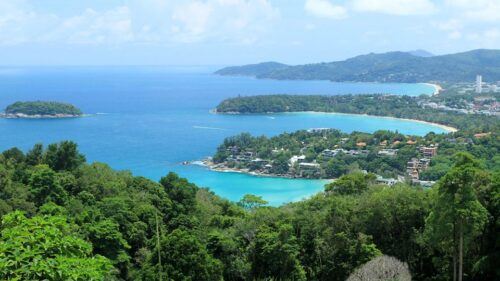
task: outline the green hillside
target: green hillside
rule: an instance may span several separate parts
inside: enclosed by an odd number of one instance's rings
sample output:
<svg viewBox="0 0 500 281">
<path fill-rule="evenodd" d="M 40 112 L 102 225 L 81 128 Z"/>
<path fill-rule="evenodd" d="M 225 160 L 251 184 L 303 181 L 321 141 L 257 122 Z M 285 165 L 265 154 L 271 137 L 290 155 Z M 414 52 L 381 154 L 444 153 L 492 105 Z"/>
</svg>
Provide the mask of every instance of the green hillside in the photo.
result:
<svg viewBox="0 0 500 281">
<path fill-rule="evenodd" d="M 489 50 L 481 49 L 461 53 L 428 57 L 417 56 L 404 52 L 392 52 L 380 54 L 372 53 L 355 57 L 342 61 L 291 66 L 276 63 L 270 64 L 269 63 L 225 68 L 215 72 L 221 75 L 239 75 L 254 76 L 258 78 L 289 80 L 327 80 L 339 82 L 351 81 L 358 82 L 402 82 L 409 83 L 435 81 L 457 82 L 464 81 L 474 81 L 476 74 L 482 74 L 484 81 L 500 81 L 500 50 Z"/>
</svg>

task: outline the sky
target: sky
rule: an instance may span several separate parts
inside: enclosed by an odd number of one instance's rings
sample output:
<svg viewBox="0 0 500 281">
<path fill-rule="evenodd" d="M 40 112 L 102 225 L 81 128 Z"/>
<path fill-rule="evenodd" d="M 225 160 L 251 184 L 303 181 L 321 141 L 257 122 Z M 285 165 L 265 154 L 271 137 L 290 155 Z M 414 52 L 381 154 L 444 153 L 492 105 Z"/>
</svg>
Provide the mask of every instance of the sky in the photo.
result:
<svg viewBox="0 0 500 281">
<path fill-rule="evenodd" d="M 0 0 L 0 65 L 229 65 L 273 61 L 294 64 L 335 61 L 370 52 L 405 51 L 424 49 L 435 54 L 446 54 L 481 48 L 500 49 L 500 0 L 275 0 L 48 0 Z"/>
</svg>

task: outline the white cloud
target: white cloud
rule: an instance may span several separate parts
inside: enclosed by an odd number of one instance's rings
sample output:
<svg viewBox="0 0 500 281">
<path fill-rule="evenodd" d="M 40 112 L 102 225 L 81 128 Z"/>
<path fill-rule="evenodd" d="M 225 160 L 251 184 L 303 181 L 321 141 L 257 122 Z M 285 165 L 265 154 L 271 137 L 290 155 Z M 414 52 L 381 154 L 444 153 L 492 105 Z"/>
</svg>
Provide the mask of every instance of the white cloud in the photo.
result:
<svg viewBox="0 0 500 281">
<path fill-rule="evenodd" d="M 38 37 L 38 32 L 42 31 L 50 25 L 54 19 L 51 15 L 46 15 L 42 17 L 34 12 L 29 6 L 26 1 L 20 0 L 0 0 L 0 45 L 13 45 L 20 44 L 31 41 L 33 37 Z"/>
<path fill-rule="evenodd" d="M 114 9 L 102 12 L 98 12 L 92 9 L 87 9 L 79 15 L 62 20 L 57 28 L 41 38 L 47 41 L 63 40 L 71 44 L 115 44 L 132 41 L 134 37 L 132 29 L 132 24 L 128 7 L 122 6 Z"/>
<path fill-rule="evenodd" d="M 352 8 L 357 11 L 364 12 L 371 12 L 387 14 L 394 15 L 426 15 L 434 13 L 437 9 L 435 5 L 431 1 L 427 0 L 354 0 L 352 3 Z"/>
<path fill-rule="evenodd" d="M 319 17 L 325 18 L 338 19 L 342 19 L 347 17 L 347 10 L 343 6 L 337 5 L 332 4 L 329 0 L 306 0 L 305 5 L 305 10 L 312 15 Z"/>
<path fill-rule="evenodd" d="M 267 32 L 275 19 L 279 18 L 279 11 L 267 0 L 129 0 L 126 5 L 104 9 L 89 8 L 72 15 L 49 14 L 35 9 L 27 0 L 0 0 L 0 45 L 12 45 L 35 42 L 52 42 L 72 44 L 100 44 L 115 45 L 128 42 L 147 43 L 165 43 L 180 42 L 189 43 L 210 40 L 214 40 L 233 43 L 252 44 L 258 41 L 261 36 Z"/>
<path fill-rule="evenodd" d="M 493 22 L 500 22 L 500 0 L 446 0 L 445 3 L 448 6 L 456 9 L 463 14 L 464 18 L 476 21 Z"/>
<path fill-rule="evenodd" d="M 279 11 L 267 0 L 207 0 L 175 1 L 169 0 L 167 5 L 161 0 L 148 0 L 151 1 L 159 1 L 162 7 L 151 13 L 157 13 L 162 8 L 162 15 L 171 15 L 168 21 L 163 17 L 159 17 L 155 24 L 151 24 L 151 33 L 157 32 L 163 40 L 168 37 L 170 41 L 189 43 L 217 39 L 215 40 L 246 44 L 254 44 L 262 34 L 266 33 L 272 25 L 273 21 L 279 17 Z M 165 33 L 166 28 L 170 33 Z"/>
<path fill-rule="evenodd" d="M 209 22 L 213 9 L 209 3 L 201 2 L 195 2 L 187 3 L 187 4 L 176 7 L 172 15 L 172 18 L 175 24 L 172 27 L 172 31 L 176 34 L 180 34 L 181 41 L 197 41 L 203 34 L 207 29 Z"/>
</svg>

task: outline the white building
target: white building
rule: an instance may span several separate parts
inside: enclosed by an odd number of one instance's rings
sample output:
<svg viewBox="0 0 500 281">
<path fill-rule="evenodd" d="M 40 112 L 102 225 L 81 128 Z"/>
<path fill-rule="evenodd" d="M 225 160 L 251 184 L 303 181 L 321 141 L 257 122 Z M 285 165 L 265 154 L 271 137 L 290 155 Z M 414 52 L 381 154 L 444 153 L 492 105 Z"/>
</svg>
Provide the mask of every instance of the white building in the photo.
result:
<svg viewBox="0 0 500 281">
<path fill-rule="evenodd" d="M 482 77 L 481 75 L 477 75 L 476 78 L 476 93 L 481 93 L 482 91 Z"/>
<path fill-rule="evenodd" d="M 299 156 L 295 155 L 291 157 L 289 161 L 290 161 L 291 165 L 294 165 L 296 163 L 301 163 L 305 161 L 306 157 L 305 155 L 301 155 Z"/>
</svg>

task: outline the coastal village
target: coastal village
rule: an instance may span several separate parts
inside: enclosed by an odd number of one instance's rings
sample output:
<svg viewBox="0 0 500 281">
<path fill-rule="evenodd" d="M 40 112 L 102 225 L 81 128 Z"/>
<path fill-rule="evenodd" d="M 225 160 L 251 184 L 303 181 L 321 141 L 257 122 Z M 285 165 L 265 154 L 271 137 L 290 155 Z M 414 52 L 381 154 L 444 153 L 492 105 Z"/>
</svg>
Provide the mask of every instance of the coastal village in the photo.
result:
<svg viewBox="0 0 500 281">
<path fill-rule="evenodd" d="M 203 164 L 207 166 L 212 170 L 230 172 L 240 172 L 263 176 L 274 176 L 292 178 L 325 178 L 324 168 L 326 163 L 333 159 L 346 156 L 367 159 L 368 156 L 373 157 L 394 158 L 398 156 L 399 151 L 399 147 L 408 146 L 413 147 L 416 156 L 409 159 L 403 172 L 394 177 L 385 177 L 376 174 L 376 181 L 382 184 L 386 184 L 391 186 L 402 182 L 406 182 L 427 187 L 431 186 L 436 182 L 423 180 L 420 178 L 420 174 L 429 168 L 432 158 L 438 154 L 439 144 L 422 145 L 411 137 L 405 137 L 405 140 L 398 140 L 391 142 L 384 140 L 375 145 L 360 141 L 355 143 L 355 148 L 351 149 L 344 148 L 344 144 L 352 140 L 347 137 L 343 137 L 337 144 L 330 148 L 322 150 L 315 159 L 308 159 L 305 152 L 308 148 L 306 143 L 300 150 L 301 154 L 293 155 L 286 160 L 288 168 L 286 173 L 277 174 L 273 168 L 277 161 L 273 157 L 287 151 L 285 147 L 272 149 L 272 156 L 268 158 L 260 158 L 255 150 L 235 145 L 224 148 L 227 156 L 223 162 L 216 162 L 210 157 L 204 160 Z M 308 133 L 319 134 L 323 131 L 327 131 L 330 129 L 322 128 L 308 130 Z M 464 141 L 450 138 L 445 141 L 451 142 Z M 365 170 L 360 170 L 364 173 L 372 172 Z"/>
<path fill-rule="evenodd" d="M 469 83 L 463 82 L 450 85 L 441 91 L 458 93 L 457 94 L 463 98 L 453 99 L 448 99 L 424 101 L 419 101 L 419 105 L 423 108 L 429 108 L 466 114 L 481 114 L 495 116 L 500 116 L 500 102 L 497 100 L 500 95 L 500 81 L 491 83 L 484 82 L 481 75 L 477 75 L 475 83 Z"/>
</svg>

